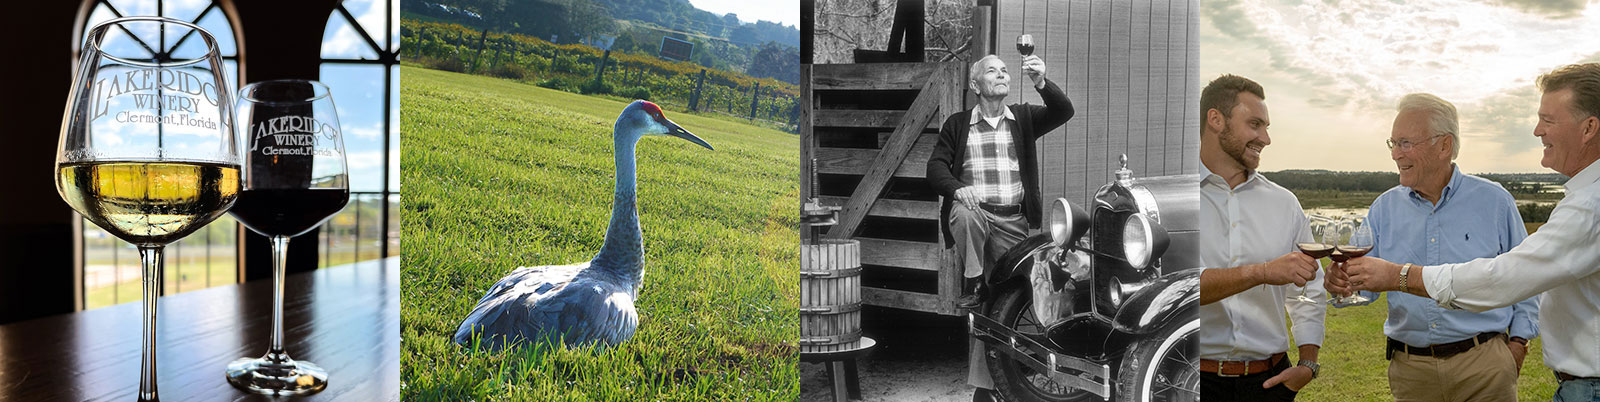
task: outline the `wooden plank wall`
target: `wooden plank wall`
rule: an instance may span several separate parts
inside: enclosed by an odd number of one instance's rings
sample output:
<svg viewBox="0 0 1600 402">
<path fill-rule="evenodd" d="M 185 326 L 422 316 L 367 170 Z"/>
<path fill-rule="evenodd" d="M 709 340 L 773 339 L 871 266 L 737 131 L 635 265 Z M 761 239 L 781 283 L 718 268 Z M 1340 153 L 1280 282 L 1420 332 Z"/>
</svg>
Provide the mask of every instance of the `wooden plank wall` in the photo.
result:
<svg viewBox="0 0 1600 402">
<path fill-rule="evenodd" d="M 1130 167 L 1138 177 L 1198 173 L 1198 125 L 1198 90 L 1203 83 L 1198 76 L 1197 0 L 998 0 L 995 53 L 1005 60 L 1014 77 L 1011 102 L 1042 103 L 1020 68 L 1021 58 L 1013 45 L 1021 33 L 1033 34 L 1037 53 L 1048 65 L 1047 77 L 1065 89 L 1078 113 L 1065 127 L 1056 130 L 1040 141 L 1041 186 L 1047 200 L 1063 196 L 1074 202 L 1088 202 L 1094 190 L 1111 180 L 1119 154 L 1127 153 Z"/>
</svg>

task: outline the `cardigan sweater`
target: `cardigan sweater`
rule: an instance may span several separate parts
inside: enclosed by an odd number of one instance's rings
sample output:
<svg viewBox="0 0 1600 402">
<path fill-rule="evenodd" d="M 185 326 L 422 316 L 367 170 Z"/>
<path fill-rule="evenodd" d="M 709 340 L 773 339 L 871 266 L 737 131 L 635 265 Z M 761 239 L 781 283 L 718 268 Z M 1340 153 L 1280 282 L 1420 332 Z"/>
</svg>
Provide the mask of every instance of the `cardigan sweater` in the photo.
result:
<svg viewBox="0 0 1600 402">
<path fill-rule="evenodd" d="M 1016 118 L 1011 134 L 1024 188 L 1022 209 L 1031 229 L 1040 227 L 1042 219 L 1042 203 L 1040 194 L 1035 140 L 1061 126 L 1073 117 L 1075 111 L 1069 98 L 1055 83 L 1047 79 L 1043 87 L 1037 89 L 1045 105 L 1015 104 L 1007 106 Z M 975 113 L 976 106 L 959 113 L 950 115 L 941 126 L 938 139 L 927 165 L 926 177 L 929 184 L 942 197 L 940 226 L 946 239 L 952 237 L 947 224 L 956 190 L 970 185 L 960 180 L 965 159 L 971 113 Z M 947 248 L 952 246 L 954 242 L 946 242 Z"/>
</svg>

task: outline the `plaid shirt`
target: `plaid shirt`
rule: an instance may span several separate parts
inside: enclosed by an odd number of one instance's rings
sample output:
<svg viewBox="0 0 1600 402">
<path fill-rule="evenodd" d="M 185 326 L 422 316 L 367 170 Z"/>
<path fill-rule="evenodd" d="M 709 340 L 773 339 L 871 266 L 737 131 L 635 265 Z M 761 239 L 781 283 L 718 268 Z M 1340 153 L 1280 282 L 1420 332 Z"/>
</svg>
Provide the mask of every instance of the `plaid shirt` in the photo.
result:
<svg viewBox="0 0 1600 402">
<path fill-rule="evenodd" d="M 1011 132 L 1016 120 L 1009 108 L 1005 108 L 1004 114 L 997 120 L 998 124 L 994 125 L 982 117 L 977 107 L 971 113 L 968 141 L 966 145 L 966 156 L 962 166 L 962 180 L 976 187 L 983 201 L 994 204 L 1020 204 L 1024 196 L 1024 188 L 1021 180 L 1020 167 L 1016 157 Z"/>
</svg>

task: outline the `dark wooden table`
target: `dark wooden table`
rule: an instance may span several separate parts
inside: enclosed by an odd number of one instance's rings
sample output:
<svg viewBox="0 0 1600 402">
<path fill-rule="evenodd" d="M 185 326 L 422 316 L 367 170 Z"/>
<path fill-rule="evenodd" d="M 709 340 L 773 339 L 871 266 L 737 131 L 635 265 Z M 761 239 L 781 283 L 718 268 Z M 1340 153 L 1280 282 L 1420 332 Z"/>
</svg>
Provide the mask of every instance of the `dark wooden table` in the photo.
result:
<svg viewBox="0 0 1600 402">
<path fill-rule="evenodd" d="M 317 363 L 329 373 L 329 386 L 320 393 L 293 401 L 391 401 L 399 399 L 399 277 L 397 257 L 287 276 L 285 291 L 284 325 L 286 350 L 292 357 Z M 139 380 L 141 319 L 140 303 L 136 302 L 0 326 L 0 401 L 135 401 Z M 272 400 L 233 389 L 224 378 L 227 363 L 241 357 L 260 357 L 268 347 L 271 325 L 272 282 L 268 279 L 161 297 L 158 318 L 157 386 L 162 401 Z"/>
</svg>

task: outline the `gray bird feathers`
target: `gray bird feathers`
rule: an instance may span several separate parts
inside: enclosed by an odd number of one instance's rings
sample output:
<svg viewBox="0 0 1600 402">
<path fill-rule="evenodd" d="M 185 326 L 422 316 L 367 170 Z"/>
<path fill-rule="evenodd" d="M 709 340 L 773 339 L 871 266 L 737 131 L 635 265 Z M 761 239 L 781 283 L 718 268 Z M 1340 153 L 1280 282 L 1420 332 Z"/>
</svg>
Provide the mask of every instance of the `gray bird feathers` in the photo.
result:
<svg viewBox="0 0 1600 402">
<path fill-rule="evenodd" d="M 590 263 L 575 265 L 520 267 L 492 286 L 456 332 L 452 341 L 464 345 L 470 345 L 474 331 L 482 337 L 480 345 L 486 350 L 500 350 L 517 343 L 544 342 L 574 346 L 593 344 L 601 346 L 614 346 L 629 338 L 637 328 L 638 318 L 633 303 L 637 294 L 635 289 L 618 286 L 622 278 L 605 277 L 600 270 L 590 270 Z"/>
</svg>

